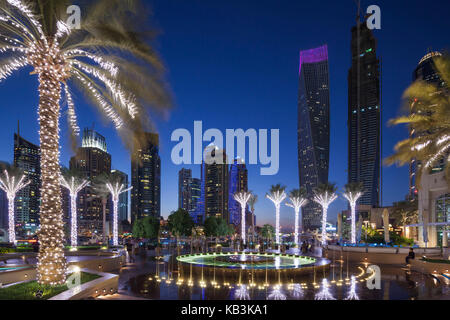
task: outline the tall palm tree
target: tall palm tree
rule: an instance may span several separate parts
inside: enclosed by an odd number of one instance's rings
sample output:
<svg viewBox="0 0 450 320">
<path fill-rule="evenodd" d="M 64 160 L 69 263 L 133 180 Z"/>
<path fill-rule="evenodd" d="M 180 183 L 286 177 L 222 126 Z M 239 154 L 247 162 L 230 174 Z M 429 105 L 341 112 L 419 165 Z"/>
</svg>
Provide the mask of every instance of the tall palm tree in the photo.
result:
<svg viewBox="0 0 450 320">
<path fill-rule="evenodd" d="M 78 238 L 77 215 L 77 196 L 80 191 L 90 184 L 89 180 L 83 178 L 78 170 L 70 170 L 65 168 L 62 173 L 61 180 L 61 185 L 67 189 L 68 189 L 70 197 L 71 217 L 71 247 L 75 248 L 78 244 Z"/>
<path fill-rule="evenodd" d="M 351 243 L 355 244 L 356 242 L 356 203 L 358 200 L 363 194 L 363 184 L 361 183 L 357 183 L 353 182 L 355 183 L 349 183 L 345 185 L 345 188 L 344 197 L 349 201 L 351 209 Z"/>
<path fill-rule="evenodd" d="M 308 202 L 307 197 L 307 193 L 306 189 L 303 187 L 300 189 L 294 189 L 290 192 L 289 197 L 290 203 L 285 204 L 290 207 L 294 208 L 295 215 L 294 232 L 294 242 L 297 246 L 299 242 L 299 228 L 301 231 L 301 226 L 299 227 L 301 219 L 299 219 L 299 214 L 301 207 L 302 207 Z"/>
<path fill-rule="evenodd" d="M 252 195 L 248 202 L 248 204 L 249 204 L 252 217 L 252 242 L 254 242 L 255 234 L 255 224 L 254 226 L 255 219 L 255 215 L 254 210 L 255 212 L 255 206 L 258 200 L 258 196 L 251 191 L 248 191 L 253 194 Z"/>
<path fill-rule="evenodd" d="M 326 229 L 327 215 L 327 211 L 329 206 L 333 201 L 337 199 L 336 193 L 337 189 L 336 185 L 332 183 L 327 183 L 321 184 L 314 190 L 314 201 L 318 203 L 322 206 L 322 230 L 321 234 L 322 240 L 322 245 L 325 246 L 327 242 L 326 240 L 327 234 Z"/>
<path fill-rule="evenodd" d="M 4 171 L 3 175 L 0 176 L 0 187 L 6 194 L 8 201 L 8 228 L 9 242 L 16 244 L 15 231 L 15 218 L 14 214 L 15 210 L 15 203 L 14 203 L 17 192 L 26 187 L 31 181 L 26 179 L 26 175 L 19 169 L 12 166 L 8 166 Z"/>
<path fill-rule="evenodd" d="M 269 194 L 266 194 L 266 197 L 274 203 L 276 210 L 276 225 L 275 229 L 276 235 L 276 244 L 281 244 L 280 239 L 280 207 L 281 203 L 285 200 L 286 196 L 286 195 L 285 191 L 286 187 L 279 184 L 275 185 L 272 185 Z"/>
<path fill-rule="evenodd" d="M 446 56 L 433 58 L 437 73 L 442 81 L 436 84 L 425 81 L 416 81 L 404 92 L 403 97 L 405 104 L 405 108 L 409 113 L 409 115 L 399 117 L 390 121 L 392 125 L 405 124 L 409 126 L 411 134 L 409 138 L 398 143 L 395 147 L 395 154 L 387 158 L 385 162 L 390 165 L 397 163 L 401 165 L 409 164 L 412 159 L 416 159 L 421 165 L 416 174 L 416 186 L 420 189 L 420 177 L 427 170 L 429 170 L 440 161 L 449 162 L 450 140 L 450 58 Z M 450 185 L 450 166 L 446 164 L 445 169 L 446 179 Z"/>
<path fill-rule="evenodd" d="M 155 52 L 147 41 L 151 33 L 143 31 L 144 25 L 138 15 L 138 1 L 106 0 L 76 1 L 84 7 L 84 15 L 79 29 L 72 29 L 67 23 L 67 7 L 73 3 L 69 0 L 0 0 L 0 55 L 0 80 L 7 78 L 12 72 L 24 67 L 31 66 L 34 70 L 30 73 L 38 76 L 39 88 L 39 115 L 41 159 L 41 187 L 40 228 L 38 232 L 40 245 L 37 268 L 37 281 L 42 284 L 56 285 L 64 283 L 67 265 L 63 250 L 64 235 L 61 202 L 59 159 L 59 118 L 61 110 L 60 100 L 63 93 L 65 97 L 69 124 L 74 137 L 79 133 L 70 86 L 74 85 L 111 120 L 125 139 L 134 130 L 142 129 L 150 125 L 145 114 L 144 106 L 166 107 L 169 102 L 165 83 L 163 79 L 163 66 Z"/>
<path fill-rule="evenodd" d="M 239 192 L 238 192 L 233 195 L 235 200 L 240 204 L 241 208 L 241 238 L 244 244 L 246 244 L 246 234 L 245 230 L 246 230 L 245 216 L 247 203 L 252 196 L 253 195 L 249 192 L 243 191 Z"/>
</svg>

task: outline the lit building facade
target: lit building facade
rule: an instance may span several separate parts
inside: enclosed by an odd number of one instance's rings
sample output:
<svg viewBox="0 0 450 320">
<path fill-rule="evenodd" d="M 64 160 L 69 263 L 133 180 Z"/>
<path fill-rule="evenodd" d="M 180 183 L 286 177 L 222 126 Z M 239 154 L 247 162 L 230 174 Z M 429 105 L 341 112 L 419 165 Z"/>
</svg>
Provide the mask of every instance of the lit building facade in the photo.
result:
<svg viewBox="0 0 450 320">
<path fill-rule="evenodd" d="M 372 33 L 365 23 L 359 23 L 352 30 L 351 50 L 352 62 L 348 75 L 348 183 L 359 182 L 363 184 L 364 193 L 357 203 L 364 205 L 370 205 L 376 207 L 380 206 L 381 164 L 381 96 L 380 73 L 380 63 L 376 54 L 377 42 Z"/>
<path fill-rule="evenodd" d="M 75 156 L 70 159 L 70 169 L 76 169 L 85 177 L 91 180 L 102 174 L 110 174 L 111 170 L 111 156 L 107 151 L 105 138 L 97 132 L 91 129 L 86 129 L 83 131 L 82 146 L 77 151 Z M 90 236 L 94 233 L 97 234 L 102 234 L 103 230 L 103 209 L 101 199 L 95 195 L 92 186 L 87 186 L 78 194 L 77 207 L 79 222 L 79 235 Z M 107 218 L 109 215 L 109 204 L 106 208 Z"/>
<path fill-rule="evenodd" d="M 134 147 L 131 158 L 131 182 L 132 186 L 131 195 L 131 221 L 148 216 L 159 218 L 161 209 L 160 204 L 161 172 L 161 162 L 159 154 L 159 135 L 151 133 L 143 133 L 146 143 L 142 148 Z"/>
<path fill-rule="evenodd" d="M 20 233 L 31 234 L 35 232 L 39 224 L 40 190 L 40 147 L 22 138 L 19 132 L 14 135 L 14 166 L 22 170 L 27 177 L 27 179 L 31 181 L 29 185 L 19 191 L 16 196 L 15 201 L 15 220 L 18 227 L 17 232 Z"/>
<path fill-rule="evenodd" d="M 192 170 L 183 168 L 179 171 L 178 176 L 178 208 L 181 208 L 187 211 L 191 210 L 191 199 L 192 201 L 191 192 L 191 188 Z"/>
<path fill-rule="evenodd" d="M 300 187 L 306 187 L 308 198 L 312 199 L 313 195 L 313 191 L 319 184 L 328 183 L 330 128 L 329 73 L 327 44 L 320 47 L 300 52 L 299 86 L 298 99 L 298 153 L 299 183 Z M 321 217 L 322 213 L 320 206 L 313 201 L 309 201 L 307 205 L 302 208 L 303 225 L 305 229 L 315 230 L 321 226 Z"/>
</svg>

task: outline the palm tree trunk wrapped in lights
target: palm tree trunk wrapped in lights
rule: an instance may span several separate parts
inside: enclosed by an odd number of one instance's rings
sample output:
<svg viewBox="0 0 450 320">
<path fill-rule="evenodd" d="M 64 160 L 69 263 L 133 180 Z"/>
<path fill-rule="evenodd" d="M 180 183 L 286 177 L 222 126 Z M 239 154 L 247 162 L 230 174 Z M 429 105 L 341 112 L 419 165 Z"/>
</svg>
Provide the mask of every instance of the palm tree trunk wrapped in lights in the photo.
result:
<svg viewBox="0 0 450 320">
<path fill-rule="evenodd" d="M 14 217 L 15 208 L 14 203 L 16 194 L 22 189 L 26 187 L 30 182 L 29 180 L 25 182 L 26 176 L 22 174 L 17 174 L 13 172 L 5 169 L 4 172 L 4 176 L 0 178 L 0 187 L 6 194 L 8 201 L 8 228 L 9 242 L 16 244 L 15 231 L 15 215 Z"/>
<path fill-rule="evenodd" d="M 84 188 L 89 185 L 89 180 L 80 180 L 73 176 L 69 179 L 70 183 L 63 177 L 61 177 L 61 185 L 69 190 L 70 194 L 71 208 L 71 247 L 75 248 L 79 244 L 77 243 L 78 239 L 77 215 L 77 204 L 76 202 L 78 193 Z"/>
<path fill-rule="evenodd" d="M 265 196 L 274 203 L 276 210 L 276 225 L 275 229 L 276 235 L 276 243 L 277 245 L 281 244 L 280 237 L 280 207 L 281 203 L 285 200 L 286 196 L 286 195 L 285 191 L 286 187 L 279 184 L 275 185 L 273 185 L 270 190 L 269 194 Z"/>
<path fill-rule="evenodd" d="M 96 0 L 83 7 L 83 16 L 80 27 L 74 32 L 67 23 L 67 9 L 73 2 L 69 0 L 0 0 L 0 56 L 0 82 L 18 70 L 29 65 L 35 69 L 30 73 L 38 75 L 39 106 L 38 111 L 41 154 L 41 192 L 39 240 L 39 250 L 37 268 L 37 279 L 40 284 L 56 285 L 65 283 L 66 262 L 63 250 L 64 235 L 61 203 L 59 155 L 59 120 L 61 109 L 60 102 L 63 90 L 72 140 L 76 141 L 79 131 L 75 110 L 70 88 L 75 85 L 93 105 L 98 107 L 116 127 L 127 145 L 141 147 L 147 141 L 136 137 L 135 132 L 150 131 L 152 127 L 147 115 L 146 105 L 164 113 L 170 105 L 170 97 L 164 77 L 164 66 L 150 44 L 152 32 L 146 32 L 145 27 L 135 15 L 140 12 L 137 1 L 107 0 Z"/>
<path fill-rule="evenodd" d="M 128 188 L 123 184 L 118 182 L 114 183 L 107 183 L 106 186 L 110 192 L 112 196 L 113 206 L 113 245 L 116 246 L 119 244 L 118 241 L 118 208 L 119 198 L 120 194 L 124 193 L 132 189 L 132 187 Z"/>
<path fill-rule="evenodd" d="M 356 243 L 356 204 L 358 200 L 363 194 L 363 188 L 362 183 L 350 183 L 345 186 L 345 190 L 344 197 L 349 201 L 351 209 L 351 243 L 354 244 Z"/>
<path fill-rule="evenodd" d="M 290 207 L 294 208 L 295 215 L 294 232 L 294 241 L 295 245 L 299 245 L 299 220 L 300 222 L 299 215 L 300 210 L 308 201 L 306 198 L 306 189 L 302 188 L 300 189 L 295 189 L 291 191 L 289 197 L 290 203 L 285 204 Z"/>
<path fill-rule="evenodd" d="M 234 198 L 241 206 L 241 240 L 242 238 L 244 244 L 246 244 L 246 218 L 245 216 L 247 203 L 253 195 L 249 192 L 242 191 L 244 192 L 239 192 L 235 194 L 234 193 Z"/>
<path fill-rule="evenodd" d="M 327 244 L 327 233 L 326 229 L 327 215 L 328 207 L 333 201 L 337 199 L 336 191 L 337 189 L 335 184 L 326 183 L 328 184 L 322 184 L 317 187 L 314 191 L 314 201 L 318 203 L 322 206 L 322 222 L 321 241 L 323 247 Z"/>
</svg>

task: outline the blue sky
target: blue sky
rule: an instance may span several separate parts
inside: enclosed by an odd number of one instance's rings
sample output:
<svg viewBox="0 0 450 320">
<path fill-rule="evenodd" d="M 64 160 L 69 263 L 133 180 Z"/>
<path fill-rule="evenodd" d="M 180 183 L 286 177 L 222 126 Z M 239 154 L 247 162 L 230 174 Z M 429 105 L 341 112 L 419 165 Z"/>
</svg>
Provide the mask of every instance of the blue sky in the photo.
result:
<svg viewBox="0 0 450 320">
<path fill-rule="evenodd" d="M 232 0 L 146 0 L 153 8 L 153 23 L 161 32 L 157 42 L 157 48 L 167 66 L 169 80 L 175 99 L 175 106 L 168 119 L 154 118 L 160 135 L 162 166 L 162 214 L 166 216 L 177 207 L 177 174 L 181 166 L 174 165 L 170 160 L 171 149 L 176 144 L 170 141 L 170 135 L 176 128 L 185 128 L 192 131 L 195 120 L 202 120 L 204 129 L 217 128 L 224 132 L 228 128 L 280 129 L 280 172 L 274 176 L 259 176 L 259 166 L 249 165 L 249 187 L 260 196 L 256 211 L 258 224 L 274 221 L 274 206 L 264 196 L 271 184 L 282 183 L 290 189 L 298 187 L 297 149 L 297 103 L 299 51 L 327 44 L 329 52 L 331 128 L 330 172 L 329 180 L 337 183 L 341 190 L 347 179 L 347 73 L 350 66 L 350 30 L 355 22 L 356 7 L 352 1 Z M 429 0 L 425 6 L 423 1 L 362 1 L 363 10 L 373 3 L 381 7 L 381 30 L 374 31 L 378 42 L 378 55 L 383 58 L 383 123 L 399 114 L 402 92 L 410 84 L 415 66 L 428 49 L 448 50 L 450 23 L 448 16 L 450 6 L 447 1 Z M 0 84 L 0 116 L 2 123 L 0 130 L 0 160 L 13 161 L 13 134 L 17 126 L 17 119 L 21 121 L 21 135 L 34 143 L 38 143 L 37 102 L 37 78 L 24 69 Z M 81 97 L 74 96 L 81 128 L 94 126 L 107 140 L 108 150 L 112 155 L 112 168 L 130 173 L 129 155 L 110 123 L 105 122 L 95 109 L 85 103 Z M 408 168 L 383 167 L 383 205 L 404 199 L 408 191 Z M 396 142 L 407 136 L 406 128 L 388 126 L 383 127 L 383 158 L 391 153 Z M 61 120 L 61 163 L 67 165 L 72 154 L 66 132 L 66 120 Z M 339 199 L 330 207 L 330 220 L 334 220 L 338 212 L 346 207 L 345 200 Z M 281 212 L 282 225 L 292 224 L 293 220 L 293 209 L 283 206 Z M 199 165 L 193 166 L 194 175 L 200 177 Z"/>
</svg>

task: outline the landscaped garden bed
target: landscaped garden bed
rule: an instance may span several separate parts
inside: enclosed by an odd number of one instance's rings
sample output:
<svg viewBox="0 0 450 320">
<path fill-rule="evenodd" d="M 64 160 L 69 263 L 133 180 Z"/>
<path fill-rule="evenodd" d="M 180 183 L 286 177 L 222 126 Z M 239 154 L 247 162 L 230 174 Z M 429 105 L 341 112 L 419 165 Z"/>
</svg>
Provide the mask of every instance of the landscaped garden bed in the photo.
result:
<svg viewBox="0 0 450 320">
<path fill-rule="evenodd" d="M 41 285 L 36 281 L 27 282 L 21 283 L 4 288 L 0 288 L 0 300 L 46 300 L 59 294 L 69 289 L 67 284 L 57 286 L 53 287 L 49 286 Z M 81 272 L 81 279 L 80 284 L 83 284 L 92 281 L 101 277 L 100 275 L 93 274 L 85 272 Z"/>
</svg>

